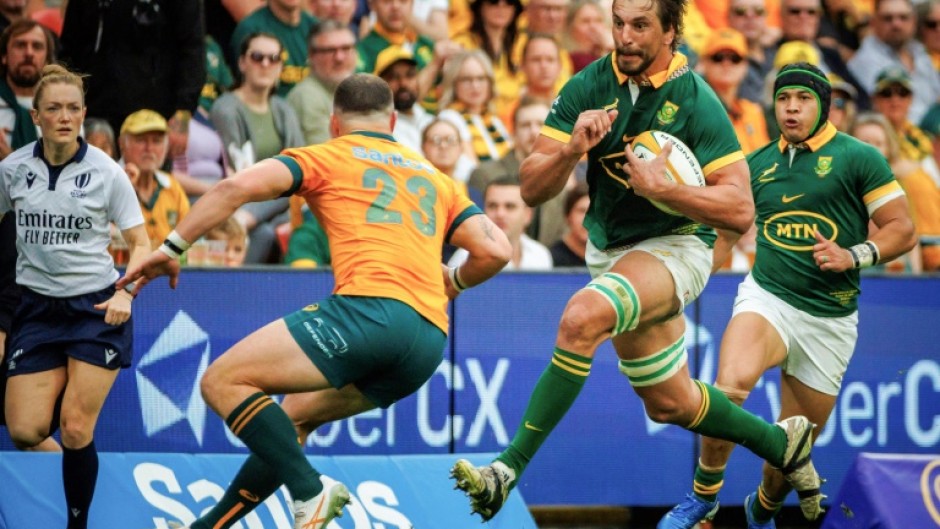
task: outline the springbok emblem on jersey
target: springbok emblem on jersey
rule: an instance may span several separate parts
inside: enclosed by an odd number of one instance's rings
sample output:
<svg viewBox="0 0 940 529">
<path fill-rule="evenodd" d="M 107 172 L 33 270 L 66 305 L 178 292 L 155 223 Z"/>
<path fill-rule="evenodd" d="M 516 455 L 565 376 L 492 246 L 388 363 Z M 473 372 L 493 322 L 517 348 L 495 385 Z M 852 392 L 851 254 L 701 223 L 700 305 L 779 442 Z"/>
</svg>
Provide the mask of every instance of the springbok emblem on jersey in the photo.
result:
<svg viewBox="0 0 940 529">
<path fill-rule="evenodd" d="M 675 121 L 677 113 L 680 107 L 677 105 L 667 100 L 663 105 L 661 109 L 657 112 L 656 117 L 660 125 L 667 125 L 672 123 Z"/>
<path fill-rule="evenodd" d="M 831 172 L 832 168 L 832 156 L 820 156 L 817 161 L 817 164 L 814 170 L 819 177 L 823 178 Z"/>
</svg>

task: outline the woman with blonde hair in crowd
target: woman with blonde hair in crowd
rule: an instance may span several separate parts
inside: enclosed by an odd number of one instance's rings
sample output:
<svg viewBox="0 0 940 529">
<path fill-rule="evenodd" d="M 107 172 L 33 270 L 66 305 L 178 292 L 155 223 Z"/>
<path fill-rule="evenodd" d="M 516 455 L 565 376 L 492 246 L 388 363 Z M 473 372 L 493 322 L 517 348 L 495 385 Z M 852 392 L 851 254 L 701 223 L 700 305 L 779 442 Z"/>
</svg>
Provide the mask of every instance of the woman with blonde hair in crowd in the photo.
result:
<svg viewBox="0 0 940 529">
<path fill-rule="evenodd" d="M 475 162 L 500 159 L 511 150 L 511 137 L 505 125 L 498 116 L 494 104 L 495 79 L 491 62 L 485 53 L 480 50 L 471 50 L 458 53 L 449 59 L 444 66 L 439 118 L 453 123 L 459 129 L 461 138 L 465 144 L 465 154 Z"/>
<path fill-rule="evenodd" d="M 888 263 L 886 267 L 888 271 L 908 271 L 915 272 L 940 270 L 940 219 L 940 190 L 937 185 L 918 163 L 901 156 L 899 139 L 893 127 L 885 116 L 873 112 L 858 115 L 850 134 L 854 137 L 877 148 L 886 158 L 891 168 L 907 195 L 920 244 L 909 254 L 893 263 Z"/>
<path fill-rule="evenodd" d="M 564 48 L 569 52 L 575 73 L 594 61 L 610 52 L 614 46 L 610 26 L 602 6 L 595 0 L 576 0 L 569 5 L 566 25 L 567 31 L 563 38 Z"/>
<path fill-rule="evenodd" d="M 493 94 L 496 110 L 501 115 L 517 100 L 524 82 L 516 61 L 521 54 L 518 49 L 522 40 L 518 27 L 518 20 L 523 11 L 522 3 L 518 0 L 474 0 L 471 4 L 472 21 L 469 30 L 453 37 L 453 41 L 467 50 L 481 50 L 490 61 L 493 72 Z"/>
</svg>

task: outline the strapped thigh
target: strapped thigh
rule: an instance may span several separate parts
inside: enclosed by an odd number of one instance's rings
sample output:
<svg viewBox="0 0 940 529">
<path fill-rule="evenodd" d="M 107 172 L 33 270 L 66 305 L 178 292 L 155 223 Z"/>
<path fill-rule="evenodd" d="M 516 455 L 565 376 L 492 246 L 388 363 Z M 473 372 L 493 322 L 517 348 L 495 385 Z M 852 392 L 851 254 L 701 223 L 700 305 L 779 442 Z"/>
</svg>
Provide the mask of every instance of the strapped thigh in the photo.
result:
<svg viewBox="0 0 940 529">
<path fill-rule="evenodd" d="M 610 303 L 616 314 L 617 321 L 612 331 L 612 336 L 636 329 L 639 323 L 641 307 L 639 297 L 631 283 L 623 275 L 611 272 L 607 272 L 598 276 L 585 286 L 583 290 L 592 290 L 600 294 Z"/>
<path fill-rule="evenodd" d="M 666 348 L 649 356 L 633 360 L 620 360 L 619 365 L 620 372 L 627 376 L 631 385 L 635 387 L 653 386 L 670 378 L 687 363 L 687 352 L 684 346 L 684 336 L 681 336 L 678 340 Z"/>
</svg>

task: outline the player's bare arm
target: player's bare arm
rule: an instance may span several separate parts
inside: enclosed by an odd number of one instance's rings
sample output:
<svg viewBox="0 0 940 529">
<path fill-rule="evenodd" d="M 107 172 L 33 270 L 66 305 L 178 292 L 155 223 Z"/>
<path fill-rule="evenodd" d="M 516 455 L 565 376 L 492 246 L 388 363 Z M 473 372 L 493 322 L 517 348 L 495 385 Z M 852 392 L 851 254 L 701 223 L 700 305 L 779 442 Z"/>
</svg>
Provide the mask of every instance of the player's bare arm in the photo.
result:
<svg viewBox="0 0 940 529">
<path fill-rule="evenodd" d="M 665 161 L 671 151 L 671 143 L 666 146 L 653 160 L 640 160 L 629 146 L 625 150 L 628 164 L 624 169 L 630 177 L 629 181 L 636 194 L 665 204 L 692 219 L 720 230 L 728 230 L 740 234 L 746 233 L 754 221 L 755 211 L 750 185 L 750 173 L 746 161 L 739 160 L 717 170 L 706 177 L 706 187 L 678 185 L 665 178 Z"/>
<path fill-rule="evenodd" d="M 885 203 L 874 212 L 871 218 L 874 223 L 879 229 L 869 240 L 878 248 L 878 262 L 888 262 L 910 251 L 916 244 L 917 240 L 913 223 L 908 213 L 909 207 L 906 198 L 902 196 Z M 822 271 L 841 272 L 855 268 L 855 259 L 851 251 L 823 237 L 820 233 L 816 231 L 815 236 L 817 241 L 813 248 L 813 255 L 816 263 Z"/>
<path fill-rule="evenodd" d="M 582 156 L 599 143 L 611 131 L 611 124 L 619 113 L 615 110 L 609 111 L 601 109 L 583 111 L 579 116 L 567 144 L 543 135 L 539 136 L 534 145 L 532 153 L 524 160 L 520 168 L 520 175 L 522 196 L 527 205 L 534 207 L 543 203 L 557 195 L 561 192 L 575 166 Z"/>
<path fill-rule="evenodd" d="M 452 234 L 450 242 L 455 245 L 466 250 L 469 254 L 467 260 L 457 268 L 457 278 L 462 288 L 468 288 L 479 284 L 492 277 L 502 270 L 512 257 L 512 248 L 504 232 L 497 227 L 486 215 L 479 214 L 472 217 L 463 222 Z"/>
<path fill-rule="evenodd" d="M 222 180 L 216 184 L 195 204 L 186 217 L 177 225 L 175 232 L 184 242 L 192 243 L 233 214 L 239 207 L 247 203 L 268 200 L 276 198 L 291 188 L 293 180 L 290 170 L 284 163 L 274 159 L 267 159 L 237 173 L 233 177 Z M 178 282 L 179 265 L 168 255 L 158 249 L 153 252 L 138 266 L 130 265 L 125 275 L 117 283 L 119 289 L 132 282 L 136 282 L 135 294 L 152 279 L 164 275 L 169 276 L 171 288 L 175 288 Z"/>
</svg>

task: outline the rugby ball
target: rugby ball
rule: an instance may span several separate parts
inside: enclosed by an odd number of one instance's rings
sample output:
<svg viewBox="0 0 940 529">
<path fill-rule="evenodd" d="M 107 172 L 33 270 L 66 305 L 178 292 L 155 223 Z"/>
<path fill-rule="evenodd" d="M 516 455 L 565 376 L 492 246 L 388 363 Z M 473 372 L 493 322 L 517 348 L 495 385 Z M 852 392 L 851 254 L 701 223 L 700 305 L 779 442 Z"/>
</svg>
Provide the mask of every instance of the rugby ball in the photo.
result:
<svg viewBox="0 0 940 529">
<path fill-rule="evenodd" d="M 665 177 L 680 184 L 702 187 L 706 185 L 703 171 L 700 164 L 692 151 L 688 146 L 676 137 L 666 132 L 652 130 L 641 133 L 632 141 L 632 149 L 639 158 L 645 160 L 655 158 L 668 141 L 673 143 L 673 148 L 667 160 Z M 650 201 L 655 207 L 668 214 L 682 217 L 682 214 L 661 203 L 651 200 Z"/>
</svg>

